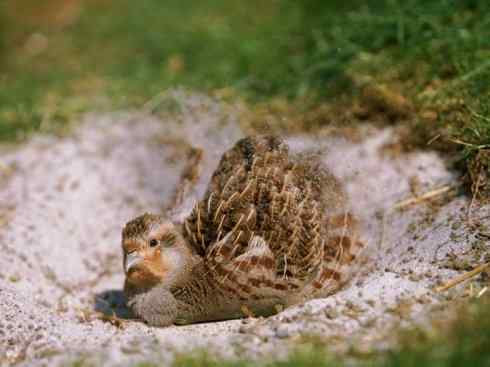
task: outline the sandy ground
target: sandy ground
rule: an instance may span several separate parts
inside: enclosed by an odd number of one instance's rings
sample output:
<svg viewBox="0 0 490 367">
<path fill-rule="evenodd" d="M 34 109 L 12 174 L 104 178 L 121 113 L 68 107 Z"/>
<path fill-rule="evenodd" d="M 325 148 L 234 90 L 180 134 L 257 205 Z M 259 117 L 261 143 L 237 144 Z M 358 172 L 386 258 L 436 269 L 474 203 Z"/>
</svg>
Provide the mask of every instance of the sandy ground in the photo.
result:
<svg viewBox="0 0 490 367">
<path fill-rule="evenodd" d="M 100 314 L 126 316 L 121 291 L 123 279 L 121 250 L 119 246 L 121 228 L 127 220 L 144 211 L 161 211 L 170 204 L 190 147 L 202 148 L 204 152 L 199 182 L 187 195 L 182 207 L 172 215 L 182 216 L 203 192 L 220 155 L 242 135 L 232 108 L 204 97 L 175 93 L 178 114 L 163 119 L 135 114 L 88 115 L 78 129 L 67 137 L 41 136 L 13 150 L 3 149 L 0 159 L 0 365 L 16 364 L 33 366 L 66 364 L 81 359 L 106 365 L 128 365 L 138 361 L 170 362 L 176 352 L 204 349 L 221 356 L 283 356 L 301 336 L 322 335 L 334 351 L 347 350 L 349 346 L 385 348 L 390 345 L 389 330 L 399 325 L 423 324 L 434 307 L 467 293 L 468 285 L 461 285 L 442 295 L 432 289 L 489 256 L 488 246 L 490 207 L 474 205 L 468 216 L 469 199 L 453 193 L 442 194 L 436 203 L 425 202 L 398 210 L 393 207 L 397 202 L 446 185 L 457 185 L 458 181 L 435 153 L 419 152 L 393 156 L 384 149 L 393 139 L 391 130 L 361 130 L 362 141 L 352 141 L 346 138 L 293 136 L 287 140 L 293 150 L 318 150 L 327 166 L 344 182 L 353 210 L 361 218 L 364 237 L 369 244 L 358 276 L 343 290 L 330 298 L 311 301 L 267 319 L 251 319 L 154 329 L 134 320 L 114 321 L 100 319 Z M 475 293 L 482 284 L 478 278 L 471 283 Z"/>
</svg>

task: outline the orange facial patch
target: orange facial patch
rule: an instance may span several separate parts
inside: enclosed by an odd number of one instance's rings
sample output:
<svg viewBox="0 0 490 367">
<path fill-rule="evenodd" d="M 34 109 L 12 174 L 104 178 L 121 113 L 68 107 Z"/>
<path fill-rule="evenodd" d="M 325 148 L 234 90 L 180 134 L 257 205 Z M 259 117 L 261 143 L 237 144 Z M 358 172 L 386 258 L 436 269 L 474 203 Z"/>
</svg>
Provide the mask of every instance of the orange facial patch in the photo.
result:
<svg viewBox="0 0 490 367">
<path fill-rule="evenodd" d="M 138 287 L 146 288 L 150 288 L 159 283 L 159 278 L 155 277 L 152 273 L 147 270 L 149 269 L 139 266 L 134 268 L 128 273 L 127 278 L 127 282 Z"/>
<path fill-rule="evenodd" d="M 167 273 L 171 270 L 169 264 L 165 261 L 165 257 L 161 257 L 161 251 L 162 250 L 158 249 L 147 254 L 143 254 L 144 258 L 144 263 L 150 272 L 160 279 L 163 279 Z"/>
<path fill-rule="evenodd" d="M 158 248 L 156 251 L 143 250 L 140 253 L 144 260 L 140 264 L 135 266 L 127 275 L 128 279 L 131 283 L 146 287 L 150 287 L 155 285 L 162 281 L 171 269 L 161 256 L 161 252 Z"/>
</svg>

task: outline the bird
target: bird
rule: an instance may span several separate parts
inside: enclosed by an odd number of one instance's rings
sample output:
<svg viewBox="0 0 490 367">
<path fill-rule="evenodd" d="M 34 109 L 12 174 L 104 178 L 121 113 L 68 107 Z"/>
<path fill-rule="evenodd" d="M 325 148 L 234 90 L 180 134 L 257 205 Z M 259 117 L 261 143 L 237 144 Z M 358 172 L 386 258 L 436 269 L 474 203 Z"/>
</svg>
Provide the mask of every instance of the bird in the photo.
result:
<svg viewBox="0 0 490 367">
<path fill-rule="evenodd" d="M 257 135 L 243 138 L 223 154 L 204 195 L 185 218 L 179 222 L 174 222 L 164 214 L 145 213 L 127 223 L 122 230 L 123 265 L 125 274 L 124 292 L 128 306 L 137 317 L 152 326 L 164 326 L 233 319 L 251 316 L 270 316 L 288 307 L 311 299 L 329 296 L 348 282 L 356 268 L 355 264 L 365 244 L 359 236 L 358 221 L 347 207 L 347 197 L 339 181 L 321 162 L 316 153 L 292 153 L 282 138 L 272 135 Z"/>
</svg>

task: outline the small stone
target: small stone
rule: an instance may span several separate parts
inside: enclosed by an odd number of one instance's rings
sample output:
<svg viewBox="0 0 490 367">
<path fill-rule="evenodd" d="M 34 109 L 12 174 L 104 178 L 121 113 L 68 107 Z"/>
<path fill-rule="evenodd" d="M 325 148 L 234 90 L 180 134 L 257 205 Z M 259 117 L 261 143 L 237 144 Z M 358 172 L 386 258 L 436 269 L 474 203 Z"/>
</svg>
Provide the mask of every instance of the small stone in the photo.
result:
<svg viewBox="0 0 490 367">
<path fill-rule="evenodd" d="M 334 319 L 338 317 L 339 315 L 338 311 L 335 309 L 331 307 L 327 307 L 324 311 L 325 316 L 329 319 Z"/>
<path fill-rule="evenodd" d="M 281 339 L 287 338 L 290 336 L 290 332 L 288 327 L 285 325 L 281 325 L 277 328 L 276 332 L 276 336 Z"/>
<path fill-rule="evenodd" d="M 366 300 L 366 303 L 371 307 L 375 307 L 376 304 L 374 300 L 373 299 L 370 299 Z"/>
</svg>

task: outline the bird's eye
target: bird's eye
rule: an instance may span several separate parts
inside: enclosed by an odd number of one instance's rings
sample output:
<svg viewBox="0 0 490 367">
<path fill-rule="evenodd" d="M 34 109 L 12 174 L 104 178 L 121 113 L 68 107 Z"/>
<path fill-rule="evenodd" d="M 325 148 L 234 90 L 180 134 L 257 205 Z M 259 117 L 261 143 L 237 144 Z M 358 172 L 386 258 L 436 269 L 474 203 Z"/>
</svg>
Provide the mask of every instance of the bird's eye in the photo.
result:
<svg viewBox="0 0 490 367">
<path fill-rule="evenodd" d="M 151 239 L 149 243 L 150 247 L 154 247 L 158 245 L 158 240 L 156 239 Z"/>
</svg>

